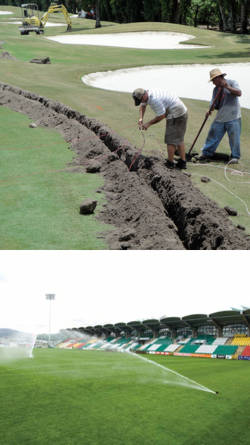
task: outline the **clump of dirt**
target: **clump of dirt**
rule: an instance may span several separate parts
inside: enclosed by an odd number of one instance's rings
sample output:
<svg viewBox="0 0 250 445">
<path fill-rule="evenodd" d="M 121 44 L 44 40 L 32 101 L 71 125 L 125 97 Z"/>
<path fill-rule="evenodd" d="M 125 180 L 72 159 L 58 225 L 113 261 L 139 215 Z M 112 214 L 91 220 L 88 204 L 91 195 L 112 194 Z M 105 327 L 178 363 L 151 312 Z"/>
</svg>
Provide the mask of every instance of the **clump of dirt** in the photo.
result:
<svg viewBox="0 0 250 445">
<path fill-rule="evenodd" d="M 62 104 L 6 84 L 0 83 L 0 105 L 7 106 L 16 111 L 27 114 L 39 126 L 54 128 L 59 131 L 75 153 L 75 157 L 67 170 L 82 172 L 99 170 L 105 181 L 102 189 L 97 191 L 105 193 L 106 203 L 99 213 L 98 218 L 116 228 L 102 235 L 107 239 L 110 249 L 162 249 L 166 250 L 199 249 L 250 249 L 250 239 L 244 232 L 232 224 L 224 209 L 220 209 L 217 205 L 193 186 L 189 176 L 181 171 L 172 171 L 167 169 L 162 158 L 154 157 L 138 156 L 138 150 L 128 142 L 120 137 L 104 124 L 79 113 Z"/>
<path fill-rule="evenodd" d="M 0 53 L 0 58 L 12 60 L 17 60 L 13 55 L 12 57 L 10 53 L 6 51 L 2 51 L 1 55 Z M 1 45 L 0 47 L 1 49 Z"/>
<path fill-rule="evenodd" d="M 46 57 L 42 58 L 34 58 L 30 60 L 30 63 L 45 64 L 51 64 L 51 62 L 50 57 Z"/>
</svg>

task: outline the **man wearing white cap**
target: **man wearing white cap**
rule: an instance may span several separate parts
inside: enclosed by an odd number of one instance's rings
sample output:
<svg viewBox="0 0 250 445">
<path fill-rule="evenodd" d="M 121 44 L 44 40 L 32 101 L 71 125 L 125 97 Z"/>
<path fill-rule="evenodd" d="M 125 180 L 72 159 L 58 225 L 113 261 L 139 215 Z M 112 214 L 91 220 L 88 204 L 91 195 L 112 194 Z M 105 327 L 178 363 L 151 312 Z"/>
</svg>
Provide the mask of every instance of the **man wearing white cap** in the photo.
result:
<svg viewBox="0 0 250 445">
<path fill-rule="evenodd" d="M 166 164 L 168 168 L 172 168 L 176 167 L 182 169 L 186 169 L 185 150 L 184 139 L 187 123 L 187 109 L 186 107 L 179 97 L 166 91 L 158 90 L 145 90 L 141 88 L 137 88 L 132 94 L 136 106 L 140 105 L 140 116 L 138 124 L 141 129 L 146 130 L 152 125 L 157 123 L 166 118 L 166 123 L 165 142 L 167 145 L 168 155 L 168 159 Z M 150 105 L 151 109 L 155 112 L 156 116 L 151 120 L 143 124 L 143 120 L 147 105 Z M 176 165 L 174 162 L 174 155 L 177 148 L 180 158 Z"/>
<path fill-rule="evenodd" d="M 212 157 L 224 135 L 226 132 L 228 134 L 230 149 L 231 147 L 231 163 L 237 163 L 240 158 L 240 144 L 241 122 L 241 113 L 239 99 L 242 93 L 237 82 L 234 80 L 225 79 L 226 74 L 222 73 L 220 69 L 216 68 L 210 71 L 210 80 L 215 86 L 211 103 L 215 100 L 217 93 L 218 95 L 218 99 L 216 99 L 213 109 L 209 111 L 209 115 L 214 108 L 218 110 L 215 119 L 211 125 L 206 141 L 202 149 L 202 156 L 198 159 L 202 161 Z"/>
</svg>

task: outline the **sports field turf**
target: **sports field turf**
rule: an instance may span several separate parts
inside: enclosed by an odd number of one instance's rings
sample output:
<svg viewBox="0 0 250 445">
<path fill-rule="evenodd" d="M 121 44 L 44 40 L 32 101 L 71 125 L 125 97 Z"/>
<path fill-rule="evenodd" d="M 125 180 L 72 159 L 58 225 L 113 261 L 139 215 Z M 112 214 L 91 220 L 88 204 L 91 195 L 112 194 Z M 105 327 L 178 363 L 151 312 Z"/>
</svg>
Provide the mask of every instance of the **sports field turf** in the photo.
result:
<svg viewBox="0 0 250 445">
<path fill-rule="evenodd" d="M 212 46 L 193 50 L 143 50 L 124 48 L 72 45 L 63 45 L 46 39 L 45 37 L 64 33 L 66 28 L 45 28 L 45 36 L 39 36 L 32 34 L 28 36 L 20 36 L 17 25 L 6 24 L 10 17 L 0 16 L 2 49 L 9 52 L 16 60 L 1 59 L 0 70 L 0 81 L 11 84 L 61 102 L 86 115 L 100 120 L 140 149 L 142 145 L 142 138 L 137 128 L 138 110 L 133 105 L 130 94 L 102 90 L 82 84 L 81 77 L 92 72 L 118 69 L 137 66 L 170 64 L 211 63 L 217 66 L 221 63 L 248 62 L 250 58 L 249 48 L 250 36 L 226 34 L 180 25 L 165 23 L 146 23 L 118 24 L 103 22 L 102 28 L 94 30 L 95 21 L 73 18 L 73 33 L 110 33 L 136 31 L 171 31 L 188 33 L 197 37 L 190 42 Z M 239 216 L 231 218 L 235 225 L 242 224 L 250 234 L 249 199 L 250 147 L 249 142 L 250 120 L 250 110 L 243 109 L 242 154 L 242 164 L 235 169 L 246 171 L 244 176 L 224 174 L 224 165 L 209 167 L 189 165 L 188 169 L 192 174 L 192 179 L 202 191 L 217 202 L 221 208 L 228 206 L 235 208 Z M 5 246 L 1 242 L 0 249 L 73 249 L 77 248 L 84 249 L 98 249 L 108 247 L 104 244 L 90 238 L 105 228 L 100 225 L 90 235 L 88 227 L 84 228 L 86 237 L 90 242 L 85 242 L 80 227 L 74 226 L 74 239 L 72 243 L 65 227 L 56 234 L 57 240 L 64 239 L 64 246 L 58 247 L 58 243 L 51 242 L 49 230 L 37 226 L 37 233 L 44 232 L 41 243 L 35 232 L 26 237 L 19 236 L 17 229 L 15 238 L 5 239 Z M 189 122 L 186 137 L 186 147 L 190 147 L 201 125 L 208 107 L 208 102 L 185 99 L 189 114 Z M 163 140 L 163 122 L 148 131 L 146 135 L 145 153 L 165 152 Z M 28 60 L 47 56 L 51 58 L 51 65 L 30 64 Z M 8 206 L 4 210 L 6 227 L 13 226 L 13 215 Z M 26 176 L 26 186 L 31 192 L 31 199 L 36 200 L 36 189 L 32 187 L 30 181 L 35 178 Z M 50 218 L 50 208 L 42 207 L 43 218 L 38 219 L 38 225 L 43 226 L 45 218 Z M 67 220 L 74 218 L 71 205 L 64 205 L 64 215 Z M 198 150 L 203 145 L 209 126 L 208 122 L 196 146 Z M 18 202 L 20 192 L 18 182 L 12 190 L 12 200 Z M 20 16 L 20 8 L 4 6 L 0 8 L 14 11 L 12 18 Z M 220 146 L 220 151 L 230 153 L 226 136 Z M 88 194 L 93 196 L 97 188 L 94 179 L 93 184 L 89 184 Z M 13 121 L 10 120 L 5 127 L 6 136 L 13 130 Z M 27 135 L 20 131 L 19 140 L 24 145 L 29 131 L 27 125 Z M 53 196 L 57 193 L 51 181 L 48 188 Z M 212 180 L 207 183 L 202 183 L 200 177 L 206 175 Z M 61 14 L 54 14 L 53 21 L 63 21 Z M 97 198 L 99 205 L 103 204 L 105 198 L 100 193 Z M 68 179 L 74 183 L 78 180 L 71 175 Z M 77 192 L 73 197 L 73 201 L 78 202 Z M 5 172 L 0 165 L 0 177 Z M 12 157 L 12 162 L 18 162 L 17 158 Z M 171 90 L 171 85 L 165 86 Z M 42 135 L 43 142 L 46 137 Z"/>
<path fill-rule="evenodd" d="M 34 351 L 34 358 L 8 362 L 0 361 L 0 391 L 1 395 L 0 414 L 0 445 L 77 445 L 81 444 L 88 445 L 150 445 L 249 445 L 249 413 L 250 409 L 249 384 L 249 363 L 241 361 L 219 360 L 192 358 L 149 356 L 149 358 L 158 362 L 211 389 L 219 391 L 218 395 L 171 384 L 173 380 L 170 373 L 126 353 L 49 349 Z"/>
</svg>

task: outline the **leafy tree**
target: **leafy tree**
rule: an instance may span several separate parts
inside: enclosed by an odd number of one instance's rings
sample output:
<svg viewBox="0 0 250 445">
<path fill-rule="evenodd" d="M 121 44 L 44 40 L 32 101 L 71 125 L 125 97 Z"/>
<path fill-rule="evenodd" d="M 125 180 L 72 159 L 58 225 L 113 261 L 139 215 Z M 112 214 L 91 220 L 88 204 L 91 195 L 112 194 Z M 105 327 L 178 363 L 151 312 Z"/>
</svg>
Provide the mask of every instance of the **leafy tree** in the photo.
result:
<svg viewBox="0 0 250 445">
<path fill-rule="evenodd" d="M 221 18 L 221 30 L 225 32 L 228 31 L 235 32 L 236 30 L 236 24 L 237 4 L 237 0 L 217 0 L 219 9 L 219 11 Z"/>
<path fill-rule="evenodd" d="M 110 21 L 114 20 L 114 18 L 112 14 L 112 8 L 111 10 L 110 0 L 101 0 L 100 3 L 100 16 L 101 16 L 103 20 Z"/>
<path fill-rule="evenodd" d="M 241 0 L 240 3 L 240 25 L 241 23 L 240 29 L 243 34 L 247 34 L 248 32 L 248 21 L 250 13 L 250 5 L 249 0 Z"/>
<path fill-rule="evenodd" d="M 161 21 L 162 19 L 162 3 L 166 5 L 166 0 L 144 0 L 143 4 L 144 20 L 147 21 Z"/>
<path fill-rule="evenodd" d="M 188 17 L 187 22 L 188 25 L 192 25 L 196 27 L 199 25 L 206 25 L 207 27 L 211 26 L 219 25 L 219 19 L 220 19 L 217 0 L 192 0 L 188 13 Z"/>
<path fill-rule="evenodd" d="M 101 27 L 100 18 L 100 0 L 96 0 L 96 23 L 95 28 L 99 28 Z"/>
<path fill-rule="evenodd" d="M 189 11 L 192 1 L 193 0 L 182 0 L 180 3 L 180 16 L 179 23 L 183 24 L 187 24 L 188 11 Z"/>
<path fill-rule="evenodd" d="M 110 0 L 110 4 L 112 12 L 113 17 L 115 17 L 115 21 L 122 22 L 126 22 L 125 3 L 125 1 L 121 0 Z"/>
<path fill-rule="evenodd" d="M 211 26 L 219 26 L 220 31 L 229 32 L 237 32 L 248 33 L 248 23 L 250 8 L 250 0 L 62 0 L 69 12 L 75 13 L 81 9 L 88 11 L 94 7 L 96 11 L 96 28 L 101 26 L 101 20 L 115 21 L 121 23 L 143 21 L 167 22 L 185 24 L 196 26 L 202 25 Z M 50 0 L 36 0 L 40 10 L 46 11 L 50 4 Z M 18 0 L 2 0 L 2 5 L 16 5 L 20 4 Z"/>
</svg>

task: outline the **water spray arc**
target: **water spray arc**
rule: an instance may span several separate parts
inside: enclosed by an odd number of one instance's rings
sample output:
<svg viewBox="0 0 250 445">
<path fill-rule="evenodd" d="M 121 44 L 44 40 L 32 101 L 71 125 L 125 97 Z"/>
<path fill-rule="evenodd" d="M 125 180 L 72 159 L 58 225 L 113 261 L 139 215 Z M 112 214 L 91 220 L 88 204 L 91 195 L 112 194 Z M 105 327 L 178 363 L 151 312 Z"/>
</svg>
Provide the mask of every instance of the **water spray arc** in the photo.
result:
<svg viewBox="0 0 250 445">
<path fill-rule="evenodd" d="M 0 356 L 0 364 L 12 361 L 20 360 L 26 358 L 33 358 L 33 351 L 36 340 L 36 334 L 29 332 L 24 332 L 6 328 L 7 329 L 0 329 L 0 337 L 1 341 Z"/>
<path fill-rule="evenodd" d="M 73 349 L 75 344 L 75 348 L 86 350 L 105 351 L 108 353 L 115 353 L 115 352 L 139 359 L 145 363 L 153 365 L 159 368 L 169 375 L 163 382 L 172 385 L 177 386 L 181 386 L 202 391 L 208 392 L 214 394 L 218 394 L 218 392 L 214 391 L 179 373 L 173 370 L 154 361 L 144 357 L 140 354 L 133 351 L 133 344 L 129 344 L 124 347 L 124 344 L 115 344 L 111 342 L 106 341 L 102 338 L 94 337 L 83 335 L 79 335 L 79 332 L 77 330 L 72 336 L 73 332 L 71 331 L 64 331 L 64 337 L 61 341 L 60 348 Z M 81 341 L 85 341 L 82 344 Z"/>
<path fill-rule="evenodd" d="M 126 351 L 130 354 L 146 362 L 156 366 L 160 368 L 166 372 L 168 372 L 174 375 L 179 379 L 178 383 L 176 382 L 177 385 L 184 386 L 203 391 L 209 392 L 214 394 L 218 393 L 200 384 L 189 378 L 182 375 L 177 372 L 154 361 L 143 357 L 139 354 L 136 354 L 129 351 Z"/>
<path fill-rule="evenodd" d="M 48 344 L 50 345 L 51 337 L 51 301 L 54 301 L 55 299 L 55 294 L 46 294 L 46 300 L 49 300 L 49 340 Z"/>
</svg>

